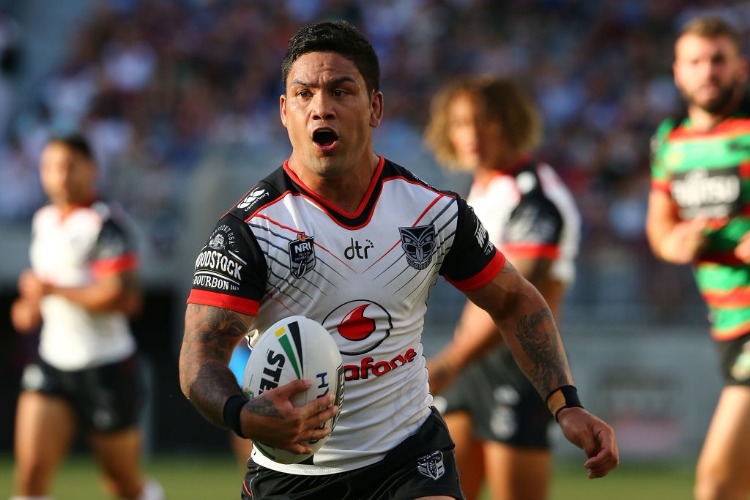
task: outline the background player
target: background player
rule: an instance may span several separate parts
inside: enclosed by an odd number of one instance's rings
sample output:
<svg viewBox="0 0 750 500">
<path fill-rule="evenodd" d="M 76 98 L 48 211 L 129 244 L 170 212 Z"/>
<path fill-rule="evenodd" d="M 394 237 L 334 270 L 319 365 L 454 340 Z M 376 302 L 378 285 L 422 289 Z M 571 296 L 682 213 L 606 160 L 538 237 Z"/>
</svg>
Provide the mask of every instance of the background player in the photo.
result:
<svg viewBox="0 0 750 500">
<path fill-rule="evenodd" d="M 475 77 L 458 80 L 444 87 L 433 99 L 431 119 L 426 130 L 427 142 L 443 166 L 472 172 L 473 185 L 467 200 L 489 233 L 490 239 L 525 277 L 542 293 L 554 314 L 558 318 L 564 291 L 574 278 L 574 261 L 580 240 L 580 216 L 570 193 L 550 166 L 532 158 L 532 153 L 539 143 L 542 126 L 538 109 L 519 84 L 509 79 Z M 436 406 L 443 412 L 456 446 L 456 455 L 464 491 L 471 500 L 479 495 L 483 481 L 487 480 L 493 499 L 522 498 L 530 500 L 547 498 L 552 460 L 548 434 L 553 420 L 544 401 L 519 369 L 509 349 L 501 344 L 484 353 L 486 345 L 498 338 L 495 323 L 485 311 L 468 301 L 455 332 L 455 338 L 428 362 L 431 393 L 437 394 L 450 384 L 450 389 L 436 400 Z M 468 367 L 452 385 L 453 380 L 469 362 L 481 355 L 480 359 Z"/>
<path fill-rule="evenodd" d="M 78 424 L 82 426 L 101 468 L 107 490 L 120 498 L 148 500 L 164 498 L 158 482 L 144 479 L 140 465 L 142 436 L 138 424 L 141 397 L 135 342 L 126 318 L 140 310 L 141 298 L 136 272 L 138 261 L 133 239 L 122 213 L 113 205 L 100 200 L 96 187 L 98 170 L 86 139 L 76 136 L 52 139 L 43 150 L 40 163 L 41 183 L 51 203 L 38 210 L 34 217 L 30 253 L 32 269 L 23 272 L 19 280 L 19 298 L 12 304 L 11 319 L 18 332 L 32 332 L 41 325 L 39 352 L 40 361 L 25 368 L 17 409 L 15 437 L 15 494 L 20 498 L 47 498 L 53 475 L 73 441 Z"/>
<path fill-rule="evenodd" d="M 702 449 L 697 467 L 695 497 L 701 500 L 722 500 L 745 499 L 750 495 L 750 475 L 746 472 L 750 458 L 750 297 L 747 292 L 750 284 L 750 173 L 747 168 L 750 157 L 750 101 L 747 94 L 747 62 L 740 52 L 741 40 L 738 32 L 730 23 L 719 18 L 698 17 L 686 24 L 675 42 L 674 81 L 686 101 L 685 113 L 665 120 L 658 129 L 653 142 L 652 181 L 646 228 L 650 245 L 656 257 L 675 264 L 692 263 L 697 284 L 708 306 L 712 337 L 716 341 L 725 383 Z"/>
</svg>

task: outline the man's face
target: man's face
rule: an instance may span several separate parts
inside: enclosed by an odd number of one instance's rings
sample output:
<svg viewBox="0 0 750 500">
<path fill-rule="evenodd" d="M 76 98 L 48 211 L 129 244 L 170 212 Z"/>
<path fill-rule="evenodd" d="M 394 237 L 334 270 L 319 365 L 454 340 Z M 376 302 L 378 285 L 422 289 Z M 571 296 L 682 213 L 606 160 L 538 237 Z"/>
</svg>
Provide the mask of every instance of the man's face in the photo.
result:
<svg viewBox="0 0 750 500">
<path fill-rule="evenodd" d="M 488 118 L 476 101 L 467 94 L 460 94 L 451 100 L 448 106 L 448 136 L 457 158 L 460 164 L 473 170 L 480 169 L 495 169 L 507 153 L 506 143 L 502 134 L 500 124 Z"/>
<path fill-rule="evenodd" d="M 40 161 L 40 179 L 45 192 L 53 203 L 61 205 L 72 205 L 89 202 L 95 193 L 96 175 L 96 169 L 92 162 L 62 143 L 53 142 L 44 148 Z"/>
<path fill-rule="evenodd" d="M 724 36 L 709 38 L 688 34 L 682 36 L 675 45 L 675 60 L 673 64 L 673 70 L 675 82 L 689 106 L 699 107 L 710 113 L 723 113 L 746 81 L 747 73 L 746 63 L 732 43 L 730 39 Z"/>
<path fill-rule="evenodd" d="M 364 79 L 352 61 L 336 53 L 330 52 L 311 52 L 301 56 L 293 63 L 286 82 L 286 93 L 280 97 L 280 109 L 281 121 L 287 129 L 293 150 L 290 162 L 298 164 L 318 175 L 329 178 L 348 172 L 351 168 L 369 159 L 372 149 L 372 129 L 379 125 L 382 114 L 382 94 L 378 92 L 368 93 Z"/>
</svg>

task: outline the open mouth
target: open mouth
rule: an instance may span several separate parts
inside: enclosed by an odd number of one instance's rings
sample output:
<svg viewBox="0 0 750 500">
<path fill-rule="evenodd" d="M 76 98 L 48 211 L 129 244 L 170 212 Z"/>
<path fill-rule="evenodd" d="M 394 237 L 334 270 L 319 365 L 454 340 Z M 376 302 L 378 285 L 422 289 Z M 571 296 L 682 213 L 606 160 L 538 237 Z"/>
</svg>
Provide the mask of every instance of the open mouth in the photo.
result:
<svg viewBox="0 0 750 500">
<path fill-rule="evenodd" d="M 325 147 L 331 145 L 338 140 L 338 135 L 334 131 L 330 129 L 323 128 L 315 131 L 312 138 L 314 143 L 320 146 Z"/>
</svg>

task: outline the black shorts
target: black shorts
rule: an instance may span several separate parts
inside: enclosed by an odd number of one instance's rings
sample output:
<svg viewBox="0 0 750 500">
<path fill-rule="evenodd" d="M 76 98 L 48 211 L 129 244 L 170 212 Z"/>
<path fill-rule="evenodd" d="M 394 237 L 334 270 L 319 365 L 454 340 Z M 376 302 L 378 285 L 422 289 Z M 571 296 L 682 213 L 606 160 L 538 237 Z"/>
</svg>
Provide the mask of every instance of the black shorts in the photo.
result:
<svg viewBox="0 0 750 500">
<path fill-rule="evenodd" d="M 725 385 L 741 385 L 750 386 L 750 332 L 737 338 L 725 341 L 716 341 L 716 345 L 719 353 L 721 364 L 721 371 Z"/>
<path fill-rule="evenodd" d="M 538 449 L 550 449 L 549 434 L 554 420 L 545 403 L 534 387 L 522 373 L 508 349 L 498 347 L 476 362 L 467 367 L 450 388 L 442 395 L 435 398 L 434 404 L 444 414 L 459 411 L 466 411 L 471 415 L 474 434 L 481 440 L 499 442 L 514 446 Z"/>
<path fill-rule="evenodd" d="M 42 361 L 26 366 L 21 381 L 22 389 L 66 399 L 71 405 L 83 429 L 106 432 L 118 431 L 132 426 L 137 423 L 142 402 L 142 387 L 137 367 L 137 359 L 134 355 L 122 361 L 83 370 L 69 371 L 59 370 Z"/>
<path fill-rule="evenodd" d="M 431 414 L 419 430 L 394 448 L 379 462 L 356 470 L 327 475 L 311 476 L 280 473 L 255 464 L 252 460 L 248 460 L 248 470 L 243 484 L 242 499 L 287 500 L 316 499 L 359 500 L 409 500 L 423 496 L 440 495 L 450 496 L 457 499 L 464 499 L 455 462 L 454 446 L 444 422 L 434 409 Z"/>
</svg>

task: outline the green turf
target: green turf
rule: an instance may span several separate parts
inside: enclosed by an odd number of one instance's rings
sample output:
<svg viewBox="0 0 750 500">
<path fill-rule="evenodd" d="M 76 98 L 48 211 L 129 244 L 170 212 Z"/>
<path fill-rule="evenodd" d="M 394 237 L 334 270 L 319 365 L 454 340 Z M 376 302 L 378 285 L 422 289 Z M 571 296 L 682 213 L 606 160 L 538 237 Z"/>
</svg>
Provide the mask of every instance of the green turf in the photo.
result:
<svg viewBox="0 0 750 500">
<path fill-rule="evenodd" d="M 686 465 L 674 466 L 638 464 L 634 465 L 623 465 L 604 479 L 588 480 L 584 470 L 575 464 L 558 463 L 554 474 L 551 500 L 578 500 L 593 499 L 616 500 L 676 500 L 692 498 L 692 468 Z M 156 456 L 147 460 L 145 466 L 148 474 L 158 478 L 164 487 L 169 500 L 205 500 L 238 499 L 242 473 L 228 452 L 227 455 L 202 455 L 196 454 L 182 455 Z M 99 485 L 94 464 L 87 455 L 69 458 L 57 476 L 53 489 L 54 500 L 109 500 Z M 0 499 L 11 495 L 12 458 L 6 455 L 0 455 Z"/>
</svg>

